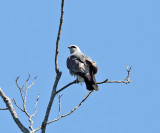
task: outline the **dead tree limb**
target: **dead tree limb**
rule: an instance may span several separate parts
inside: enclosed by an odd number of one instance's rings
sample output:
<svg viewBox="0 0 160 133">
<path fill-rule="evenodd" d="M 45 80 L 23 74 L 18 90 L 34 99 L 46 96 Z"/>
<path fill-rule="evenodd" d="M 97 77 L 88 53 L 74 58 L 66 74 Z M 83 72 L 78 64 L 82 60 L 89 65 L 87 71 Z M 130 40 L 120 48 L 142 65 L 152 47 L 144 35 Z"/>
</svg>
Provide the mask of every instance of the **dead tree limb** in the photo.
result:
<svg viewBox="0 0 160 133">
<path fill-rule="evenodd" d="M 71 114 L 82 105 L 85 101 L 94 91 L 89 91 L 88 93 L 80 103 L 68 113 L 64 115 L 60 115 L 60 111 L 59 113 L 59 117 L 55 119 L 48 122 L 46 123 L 49 124 L 59 120 L 60 119 L 67 116 Z M 59 103 L 60 105 L 60 100 Z"/>
<path fill-rule="evenodd" d="M 11 102 L 11 99 L 5 95 L 1 88 L 0 89 L 0 95 L 5 103 L 12 116 L 12 117 L 17 125 L 23 133 L 29 133 L 29 131 L 20 121 L 15 111 Z"/>
<path fill-rule="evenodd" d="M 61 99 L 60 101 L 61 95 L 59 98 L 59 117 L 53 120 L 47 122 L 47 124 L 50 124 L 59 120 L 60 119 L 65 117 L 71 114 L 83 104 L 86 100 L 94 91 L 92 91 L 88 92 L 88 93 L 80 103 L 68 113 L 64 115 L 60 115 L 61 107 Z M 42 126 L 40 126 L 40 127 L 34 130 L 36 132 L 42 128 Z"/>
<path fill-rule="evenodd" d="M 60 38 L 62 27 L 64 15 L 64 0 L 62 0 L 61 7 L 61 14 L 59 27 L 57 39 L 56 44 L 55 60 L 55 69 L 56 73 L 57 73 L 55 82 L 54 83 L 50 99 L 46 112 L 44 119 L 42 123 L 41 133 L 45 133 L 45 131 L 48 119 L 52 105 L 56 94 L 56 91 L 58 83 L 62 74 L 63 73 L 59 71 L 58 62 L 59 45 Z"/>
<path fill-rule="evenodd" d="M 59 27 L 57 39 L 56 43 L 56 47 L 55 58 L 55 70 L 57 74 L 59 73 L 58 60 L 59 47 L 59 43 L 61 34 L 62 27 L 64 16 L 64 0 L 62 0 L 61 7 L 61 14 Z"/>
<path fill-rule="evenodd" d="M 122 79 L 124 80 L 117 81 L 119 80 L 111 81 L 110 81 L 107 79 L 101 82 L 97 82 L 97 84 L 110 83 L 125 83 L 126 84 L 131 83 L 130 78 L 130 76 L 131 66 L 127 66 L 126 64 L 127 75 L 126 78 Z M 74 84 L 79 83 L 79 81 L 77 80 L 75 80 L 71 82 L 63 87 L 57 91 L 56 92 L 57 95 L 59 93 L 68 87 Z"/>
<path fill-rule="evenodd" d="M 28 118 L 28 119 L 30 123 L 29 129 L 30 128 L 33 133 L 34 131 L 33 126 L 33 122 L 32 117 L 34 117 L 37 111 L 37 105 L 40 95 L 39 93 L 35 103 L 35 109 L 33 114 L 31 115 L 29 114 L 26 108 L 26 102 L 28 89 L 29 89 L 33 86 L 36 79 L 36 76 L 30 85 L 28 87 L 28 82 L 30 79 L 30 73 L 25 83 L 25 90 L 22 89 L 24 88 L 20 86 L 18 82 L 19 77 L 17 78 L 16 79 L 16 84 L 19 89 L 23 103 L 23 107 L 21 107 L 17 104 L 15 99 L 12 100 L 15 105 L 23 112 L 25 113 Z"/>
<path fill-rule="evenodd" d="M 126 64 L 127 75 L 126 78 L 122 79 L 124 80 L 116 81 L 110 81 L 107 79 L 101 82 L 97 82 L 97 84 L 110 83 L 123 83 L 127 84 L 131 82 L 130 79 L 130 72 L 132 67 L 131 66 L 127 66 Z"/>
<path fill-rule="evenodd" d="M 8 110 L 8 108 L 0 108 L 0 110 Z"/>
<path fill-rule="evenodd" d="M 57 94 L 65 89 L 70 86 L 74 84 L 79 83 L 79 81 L 77 80 L 73 80 L 75 81 L 71 82 L 57 91 L 56 90 L 56 94 Z"/>
</svg>

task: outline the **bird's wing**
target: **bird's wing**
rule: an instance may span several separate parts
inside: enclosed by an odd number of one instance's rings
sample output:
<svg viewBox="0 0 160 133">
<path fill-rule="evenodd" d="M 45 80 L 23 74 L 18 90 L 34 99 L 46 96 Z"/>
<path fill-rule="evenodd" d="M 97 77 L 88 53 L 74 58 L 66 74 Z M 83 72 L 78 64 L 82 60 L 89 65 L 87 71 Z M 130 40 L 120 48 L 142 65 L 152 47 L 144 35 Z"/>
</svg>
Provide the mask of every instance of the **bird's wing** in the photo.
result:
<svg viewBox="0 0 160 133">
<path fill-rule="evenodd" d="M 72 54 L 67 58 L 67 66 L 69 70 L 75 73 L 80 73 L 78 72 L 83 73 L 88 73 L 89 71 L 89 67 L 87 63 L 86 65 L 86 60 L 84 55 L 80 53 L 76 52 L 78 53 Z"/>
<path fill-rule="evenodd" d="M 74 72 L 79 72 L 88 73 L 89 71 L 89 66 L 92 70 L 94 75 L 95 74 L 96 74 L 98 70 L 98 68 L 95 61 L 92 61 L 92 59 L 81 52 L 75 52 L 75 53 L 70 55 L 67 60 L 67 65 L 68 69 L 69 69 Z"/>
</svg>

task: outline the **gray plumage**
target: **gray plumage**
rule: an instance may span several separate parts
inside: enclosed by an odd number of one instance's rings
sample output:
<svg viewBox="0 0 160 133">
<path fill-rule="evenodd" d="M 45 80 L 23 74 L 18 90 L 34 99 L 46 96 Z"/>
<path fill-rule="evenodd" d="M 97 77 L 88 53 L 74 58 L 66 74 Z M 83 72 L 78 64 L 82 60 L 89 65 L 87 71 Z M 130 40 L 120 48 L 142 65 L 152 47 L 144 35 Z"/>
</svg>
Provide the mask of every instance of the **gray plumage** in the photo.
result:
<svg viewBox="0 0 160 133">
<path fill-rule="evenodd" d="M 84 81 L 86 85 L 86 88 L 89 90 L 98 90 L 98 87 L 96 83 L 95 74 L 97 73 L 98 69 L 96 65 L 96 62 L 94 61 L 89 57 L 82 53 L 78 46 L 74 45 L 72 45 L 68 47 L 70 50 L 70 54 L 71 54 L 67 59 L 67 67 L 70 71 L 71 75 L 76 75 L 79 81 L 82 82 Z"/>
</svg>

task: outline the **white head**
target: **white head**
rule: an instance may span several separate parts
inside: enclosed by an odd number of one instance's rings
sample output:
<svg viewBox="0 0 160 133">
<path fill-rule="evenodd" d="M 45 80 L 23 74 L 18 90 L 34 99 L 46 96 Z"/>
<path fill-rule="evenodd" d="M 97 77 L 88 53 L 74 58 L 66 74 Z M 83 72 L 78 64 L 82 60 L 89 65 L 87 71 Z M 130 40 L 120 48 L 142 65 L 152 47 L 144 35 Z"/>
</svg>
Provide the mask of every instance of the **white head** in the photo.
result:
<svg viewBox="0 0 160 133">
<path fill-rule="evenodd" d="M 77 46 L 75 45 L 71 45 L 68 47 L 70 51 L 70 55 L 71 54 L 78 51 L 81 52 L 80 48 Z"/>
</svg>

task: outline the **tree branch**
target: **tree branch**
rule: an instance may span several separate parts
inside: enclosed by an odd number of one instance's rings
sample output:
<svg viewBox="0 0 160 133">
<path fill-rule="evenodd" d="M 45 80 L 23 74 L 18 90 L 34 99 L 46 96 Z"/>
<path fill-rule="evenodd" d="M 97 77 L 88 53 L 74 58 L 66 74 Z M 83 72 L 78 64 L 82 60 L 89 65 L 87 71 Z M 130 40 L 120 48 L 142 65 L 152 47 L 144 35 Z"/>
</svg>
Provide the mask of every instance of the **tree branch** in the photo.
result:
<svg viewBox="0 0 160 133">
<path fill-rule="evenodd" d="M 13 100 L 12 100 L 15 105 L 23 112 L 24 112 L 24 109 L 23 109 L 18 105 L 17 104 L 14 98 Z"/>
<path fill-rule="evenodd" d="M 59 103 L 59 116 L 60 118 L 61 106 L 61 98 L 63 94 L 62 95 L 58 95 Z"/>
<path fill-rule="evenodd" d="M 42 129 L 41 133 L 45 133 L 45 131 L 48 119 L 52 105 L 56 94 L 56 89 L 60 78 L 62 73 L 60 72 L 59 72 L 56 77 L 56 78 L 52 91 L 50 99 L 46 112 L 45 117 L 42 123 Z"/>
<path fill-rule="evenodd" d="M 11 99 L 6 96 L 1 88 L 0 89 L 0 95 L 8 108 L 8 109 L 10 112 L 12 116 L 12 117 L 17 125 L 23 133 L 29 133 L 29 130 L 22 124 L 18 118 L 18 117 L 15 111 L 11 102 Z"/>
<path fill-rule="evenodd" d="M 61 14 L 59 27 L 57 39 L 56 44 L 55 60 L 55 70 L 57 74 L 56 76 L 56 80 L 55 80 L 51 95 L 50 99 L 46 112 L 44 119 L 42 123 L 41 133 L 45 133 L 45 131 L 48 119 L 50 112 L 53 102 L 54 98 L 55 98 L 57 86 L 59 81 L 62 74 L 63 73 L 59 71 L 58 62 L 59 45 L 59 44 L 61 33 L 62 27 L 64 15 L 64 0 L 62 0 L 61 7 Z"/>
<path fill-rule="evenodd" d="M 33 126 L 33 122 L 32 117 L 34 117 L 37 111 L 37 105 L 40 95 L 39 93 L 35 103 L 35 110 L 33 114 L 29 116 L 30 125 L 29 128 L 33 131 L 34 131 Z"/>
<path fill-rule="evenodd" d="M 127 66 L 126 64 L 126 69 L 128 74 L 125 79 L 124 79 L 120 81 L 108 81 L 108 79 L 106 79 L 106 80 L 101 82 L 97 82 L 97 84 L 110 83 L 125 83 L 126 84 L 131 83 L 130 78 L 130 72 L 132 67 L 131 66 Z"/>
<path fill-rule="evenodd" d="M 57 74 L 59 73 L 58 60 L 59 47 L 59 43 L 61 34 L 62 27 L 64 15 L 64 0 L 62 0 L 61 7 L 61 15 L 59 29 L 56 43 L 56 47 L 55 60 L 55 70 Z"/>
<path fill-rule="evenodd" d="M 24 91 L 22 86 L 21 88 L 20 85 L 18 83 L 19 76 L 17 79 L 16 77 L 16 84 L 19 89 L 23 103 L 23 108 L 22 108 L 16 103 L 15 99 L 13 99 L 13 103 L 23 112 L 26 114 L 29 119 L 28 119 L 30 123 L 29 129 L 30 128 L 33 133 L 34 131 L 33 126 L 33 122 L 32 117 L 34 117 L 37 111 L 37 105 L 40 95 L 41 94 L 38 94 L 38 98 L 36 99 L 35 106 L 35 110 L 33 114 L 31 116 L 27 111 L 26 106 L 26 102 L 28 89 L 32 87 L 33 86 L 36 79 L 36 76 L 30 85 L 28 87 L 28 82 L 30 79 L 30 73 L 26 81 L 25 86 L 25 91 Z M 24 96 L 23 94 L 24 93 Z"/>
<path fill-rule="evenodd" d="M 64 115 L 60 115 L 59 116 L 59 117 L 51 121 L 47 122 L 47 124 L 49 124 L 59 120 L 60 119 L 67 116 L 71 114 L 82 105 L 85 101 L 94 91 L 92 91 L 88 92 L 88 93 L 80 103 L 68 113 Z M 60 114 L 60 112 L 58 113 Z"/>
<path fill-rule="evenodd" d="M 0 108 L 0 110 L 8 110 L 8 108 Z"/>
<path fill-rule="evenodd" d="M 126 69 L 128 74 L 125 79 L 124 79 L 120 81 L 110 81 L 107 79 L 101 82 L 97 82 L 97 84 L 110 83 L 125 83 L 126 84 L 131 83 L 130 78 L 130 76 L 131 66 L 127 66 L 126 64 Z M 62 91 L 68 87 L 74 84 L 79 83 L 79 82 L 77 79 L 73 81 L 68 84 L 57 91 L 56 94 L 60 93 Z"/>
<path fill-rule="evenodd" d="M 50 124 L 56 121 L 58 121 L 58 120 L 71 114 L 83 104 L 86 100 L 94 91 L 92 91 L 88 92 L 88 93 L 80 103 L 68 113 L 64 115 L 60 115 L 61 108 L 60 105 L 61 107 L 60 99 L 59 97 L 59 117 L 55 119 L 48 122 L 46 123 L 49 124 Z M 41 126 L 33 131 L 36 132 L 44 127 L 41 127 L 44 125 Z M 61 94 L 60 98 L 61 96 L 62 96 Z"/>
<path fill-rule="evenodd" d="M 79 83 L 79 81 L 77 79 L 75 80 L 72 82 L 71 82 L 57 91 L 56 90 L 56 94 L 57 94 L 62 91 L 66 88 L 72 85 L 73 84 Z"/>
<path fill-rule="evenodd" d="M 17 76 L 16 80 L 16 84 L 19 89 L 21 96 L 21 97 L 24 103 L 24 98 L 22 92 L 24 92 L 23 87 L 20 87 L 20 85 L 18 83 L 19 76 L 18 78 Z"/>
</svg>

